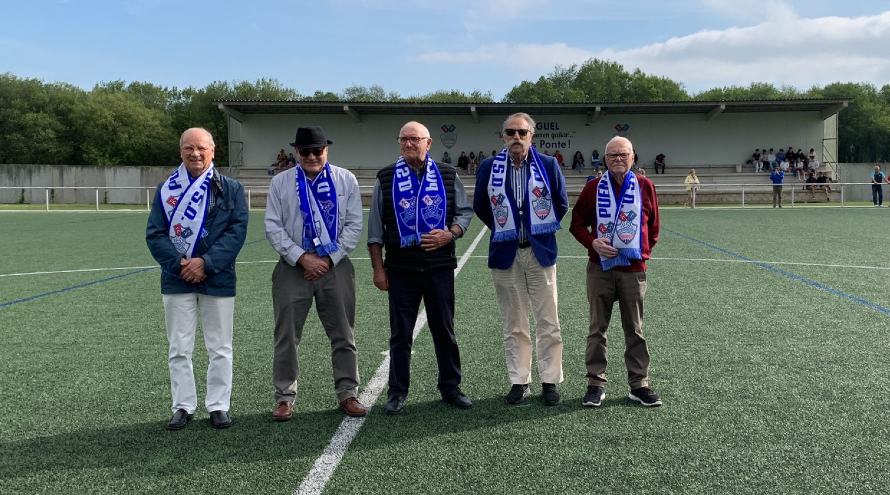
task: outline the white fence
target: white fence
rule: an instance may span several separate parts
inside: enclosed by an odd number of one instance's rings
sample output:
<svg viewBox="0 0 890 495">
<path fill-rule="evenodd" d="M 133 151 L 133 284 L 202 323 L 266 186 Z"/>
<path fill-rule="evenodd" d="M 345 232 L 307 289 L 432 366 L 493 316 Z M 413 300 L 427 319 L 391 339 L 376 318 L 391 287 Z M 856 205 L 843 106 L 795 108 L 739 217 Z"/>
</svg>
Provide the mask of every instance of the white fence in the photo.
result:
<svg viewBox="0 0 890 495">
<path fill-rule="evenodd" d="M 7 192 L 6 197 L 10 197 L 9 191 L 19 191 L 19 201 L 2 205 L 0 211 L 34 210 L 57 211 L 101 211 L 105 210 L 126 211 L 149 211 L 157 186 L 82 186 L 78 187 L 0 186 L 0 192 Z M 860 206 L 864 203 L 872 203 L 871 183 L 863 182 L 809 184 L 792 179 L 783 184 L 783 204 L 790 206 L 826 201 L 826 193 L 822 188 L 826 186 L 831 188 L 831 202 L 841 206 Z M 772 199 L 772 185 L 763 183 L 751 184 L 714 184 L 706 183 L 699 186 L 697 203 L 705 205 L 711 204 L 742 207 L 770 204 Z M 684 184 L 661 184 L 656 186 L 661 202 L 666 205 L 682 203 L 686 193 Z M 264 208 L 269 186 L 245 186 L 245 195 L 251 210 Z M 579 183 L 568 186 L 570 199 L 575 198 L 583 186 Z M 367 205 L 373 186 L 364 185 L 359 187 Z M 890 206 L 890 187 L 884 187 L 888 202 Z M 807 190 L 812 185 L 816 190 Z"/>
</svg>

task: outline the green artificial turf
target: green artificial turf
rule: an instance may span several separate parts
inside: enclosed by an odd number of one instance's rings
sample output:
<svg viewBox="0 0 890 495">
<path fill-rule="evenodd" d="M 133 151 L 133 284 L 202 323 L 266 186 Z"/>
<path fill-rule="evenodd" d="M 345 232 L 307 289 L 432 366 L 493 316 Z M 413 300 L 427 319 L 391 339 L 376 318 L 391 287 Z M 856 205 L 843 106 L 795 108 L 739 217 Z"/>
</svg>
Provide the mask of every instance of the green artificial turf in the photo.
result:
<svg viewBox="0 0 890 495">
<path fill-rule="evenodd" d="M 422 331 L 413 350 L 411 395 L 404 416 L 384 416 L 382 395 L 328 483 L 327 493 L 850 493 L 885 493 L 890 463 L 888 336 L 887 245 L 890 216 L 883 210 L 864 208 L 663 209 L 663 232 L 650 263 L 644 329 L 652 355 L 651 382 L 666 404 L 649 410 L 628 402 L 617 306 L 611 326 L 607 396 L 603 407 L 588 410 L 579 404 L 585 389 L 584 349 L 587 327 L 584 249 L 562 229 L 558 273 L 565 375 L 560 406 L 544 407 L 535 375 L 529 403 L 507 407 L 502 398 L 508 389 L 498 309 L 486 260 L 487 236 L 457 277 L 455 326 L 462 355 L 465 391 L 476 403 L 470 411 L 458 410 L 439 401 L 434 354 L 427 328 Z M 235 380 L 232 401 L 233 429 L 212 431 L 204 411 L 181 433 L 163 430 L 170 413 L 165 338 L 157 268 L 148 253 L 144 241 L 145 213 L 57 213 L 0 214 L 0 274 L 119 267 L 125 270 L 0 277 L 0 493 L 291 493 L 312 467 L 343 418 L 335 408 L 328 343 L 315 313 L 310 313 L 301 347 L 301 379 L 295 418 L 287 423 L 272 423 L 271 357 L 272 353 L 271 275 L 276 256 L 263 238 L 262 212 L 252 212 L 247 242 L 240 258 L 235 320 Z M 354 254 L 358 299 L 356 335 L 362 381 L 369 382 L 388 349 L 387 295 L 373 287 L 363 240 Z M 194 359 L 199 397 L 203 397 L 206 354 L 198 337 Z M 479 231 L 478 219 L 458 247 L 462 253 Z"/>
</svg>

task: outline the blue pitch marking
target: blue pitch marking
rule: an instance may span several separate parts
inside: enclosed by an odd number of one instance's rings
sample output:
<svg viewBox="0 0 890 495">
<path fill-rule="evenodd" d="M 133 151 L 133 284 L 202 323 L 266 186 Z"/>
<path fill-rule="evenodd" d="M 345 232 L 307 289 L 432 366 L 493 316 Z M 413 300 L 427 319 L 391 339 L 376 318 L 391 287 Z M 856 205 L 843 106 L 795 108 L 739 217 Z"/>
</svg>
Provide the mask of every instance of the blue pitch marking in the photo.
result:
<svg viewBox="0 0 890 495">
<path fill-rule="evenodd" d="M 151 268 L 146 268 L 126 273 L 84 283 L 35 295 L 6 302 L 0 303 L 0 309 L 21 303 L 32 301 L 41 298 L 70 291 L 113 280 L 141 273 L 150 270 L 154 270 L 157 268 L 153 267 Z"/>
<path fill-rule="evenodd" d="M 804 284 L 856 303 L 884 314 L 890 316 L 890 308 L 881 305 L 860 297 L 840 291 L 811 279 L 802 276 L 782 269 L 768 263 L 754 260 L 739 254 L 687 235 L 668 229 L 662 227 L 662 230 L 666 231 L 678 236 L 734 258 L 750 262 L 755 265 L 767 270 Z"/>
</svg>

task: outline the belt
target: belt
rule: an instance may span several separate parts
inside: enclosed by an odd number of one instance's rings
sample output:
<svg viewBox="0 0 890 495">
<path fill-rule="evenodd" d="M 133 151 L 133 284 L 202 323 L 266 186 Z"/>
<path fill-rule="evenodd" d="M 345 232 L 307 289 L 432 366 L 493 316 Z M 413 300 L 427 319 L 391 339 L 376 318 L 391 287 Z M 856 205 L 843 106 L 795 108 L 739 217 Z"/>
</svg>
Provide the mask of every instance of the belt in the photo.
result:
<svg viewBox="0 0 890 495">
<path fill-rule="evenodd" d="M 521 241 L 518 243 L 518 247 L 521 249 L 528 248 L 531 246 L 530 242 L 526 240 L 527 241 Z"/>
</svg>

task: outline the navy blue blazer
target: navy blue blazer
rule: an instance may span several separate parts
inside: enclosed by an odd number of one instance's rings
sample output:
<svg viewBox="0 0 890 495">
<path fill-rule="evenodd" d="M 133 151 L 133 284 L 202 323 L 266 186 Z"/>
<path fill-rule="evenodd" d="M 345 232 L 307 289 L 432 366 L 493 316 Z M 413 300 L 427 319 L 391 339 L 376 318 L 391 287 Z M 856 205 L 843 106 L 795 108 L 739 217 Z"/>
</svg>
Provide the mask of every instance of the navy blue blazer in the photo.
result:
<svg viewBox="0 0 890 495">
<path fill-rule="evenodd" d="M 476 214 L 489 229 L 494 233 L 494 220 L 487 189 L 494 157 L 484 160 L 477 171 L 473 208 Z M 547 175 L 555 213 L 557 220 L 561 221 L 569 209 L 564 176 L 555 158 L 541 154 L 540 156 Z M 541 265 L 545 267 L 555 265 L 557 258 L 557 246 L 555 234 L 546 234 L 542 235 L 530 235 L 529 240 L 535 257 Z M 508 269 L 514 261 L 518 247 L 518 241 L 491 242 L 490 235 L 488 264 L 488 268 Z M 530 223 L 530 205 L 527 193 L 521 206 L 524 215 L 519 215 L 519 206 L 512 201 L 513 219 L 521 218 L 527 232 L 531 232 Z M 512 199 L 514 195 L 511 180 L 505 180 L 506 195 Z"/>
</svg>

